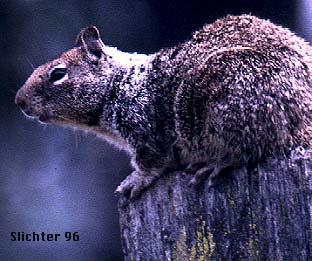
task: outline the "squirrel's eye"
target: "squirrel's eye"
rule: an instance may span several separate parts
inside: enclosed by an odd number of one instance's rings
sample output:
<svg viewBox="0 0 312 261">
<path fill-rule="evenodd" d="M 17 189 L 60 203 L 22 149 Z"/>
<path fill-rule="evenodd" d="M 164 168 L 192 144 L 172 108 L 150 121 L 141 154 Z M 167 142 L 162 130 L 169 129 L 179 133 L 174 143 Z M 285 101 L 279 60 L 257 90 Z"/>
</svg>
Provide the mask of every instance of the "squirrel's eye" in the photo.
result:
<svg viewBox="0 0 312 261">
<path fill-rule="evenodd" d="M 51 82 L 55 82 L 62 79 L 67 73 L 67 69 L 65 68 L 53 68 L 55 69 L 51 72 L 49 81 Z"/>
</svg>

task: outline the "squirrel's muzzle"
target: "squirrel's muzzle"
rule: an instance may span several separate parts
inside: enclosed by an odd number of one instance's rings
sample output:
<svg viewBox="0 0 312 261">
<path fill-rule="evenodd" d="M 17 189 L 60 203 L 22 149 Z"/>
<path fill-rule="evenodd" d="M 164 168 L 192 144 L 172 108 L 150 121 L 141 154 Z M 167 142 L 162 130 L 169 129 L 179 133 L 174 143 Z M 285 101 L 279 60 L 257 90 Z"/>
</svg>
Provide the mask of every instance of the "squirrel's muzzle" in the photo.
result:
<svg viewBox="0 0 312 261">
<path fill-rule="evenodd" d="M 23 92 L 21 88 L 17 93 L 15 97 L 15 104 L 21 108 L 23 111 L 26 107 L 26 96 Z"/>
<path fill-rule="evenodd" d="M 28 96 L 30 95 L 25 94 L 25 93 L 22 87 L 17 93 L 15 97 L 15 104 L 20 107 L 20 108 L 25 115 L 29 117 L 33 117 L 34 116 L 31 109 L 30 108 L 30 102 L 28 100 Z"/>
</svg>

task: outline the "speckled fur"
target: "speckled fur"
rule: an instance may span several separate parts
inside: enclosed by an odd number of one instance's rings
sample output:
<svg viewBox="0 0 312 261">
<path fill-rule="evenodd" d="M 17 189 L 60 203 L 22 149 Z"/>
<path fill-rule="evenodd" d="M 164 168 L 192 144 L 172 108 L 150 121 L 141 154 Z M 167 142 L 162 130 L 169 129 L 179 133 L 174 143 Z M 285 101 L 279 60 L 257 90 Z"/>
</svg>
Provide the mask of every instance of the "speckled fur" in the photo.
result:
<svg viewBox="0 0 312 261">
<path fill-rule="evenodd" d="M 90 27 L 83 30 L 77 38 L 80 46 L 62 54 L 59 58 L 36 69 L 16 96 L 16 103 L 22 107 L 25 113 L 47 123 L 78 126 L 96 133 L 129 152 L 135 171 L 117 188 L 117 192 L 124 193 L 131 192 L 132 197 L 136 196 L 166 169 L 189 165 L 190 169 L 197 164 L 202 163 L 192 181 L 197 184 L 205 172 L 210 173 L 213 178 L 226 166 L 238 166 L 272 155 L 281 155 L 298 146 L 311 147 L 312 128 L 311 124 L 312 96 L 312 50 L 309 44 L 286 29 L 256 17 L 244 15 L 242 16 L 228 16 L 213 23 L 196 32 L 190 40 L 175 47 L 162 50 L 152 55 L 126 54 L 104 45 L 98 37 L 95 27 Z M 49 79 L 50 71 L 60 63 L 64 63 L 68 71 L 68 78 L 59 84 L 51 83 Z"/>
</svg>

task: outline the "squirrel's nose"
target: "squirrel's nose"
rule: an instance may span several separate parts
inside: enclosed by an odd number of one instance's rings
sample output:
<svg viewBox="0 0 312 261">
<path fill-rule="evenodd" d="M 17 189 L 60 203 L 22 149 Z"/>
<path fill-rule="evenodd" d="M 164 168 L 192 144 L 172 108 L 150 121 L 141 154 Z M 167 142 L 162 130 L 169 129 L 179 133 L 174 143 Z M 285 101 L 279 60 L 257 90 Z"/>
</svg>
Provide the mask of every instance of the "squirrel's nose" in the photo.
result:
<svg viewBox="0 0 312 261">
<path fill-rule="evenodd" d="M 21 90 L 19 90 L 16 95 L 15 98 L 15 104 L 19 106 L 22 110 L 25 109 L 26 106 L 25 95 L 23 95 Z"/>
</svg>

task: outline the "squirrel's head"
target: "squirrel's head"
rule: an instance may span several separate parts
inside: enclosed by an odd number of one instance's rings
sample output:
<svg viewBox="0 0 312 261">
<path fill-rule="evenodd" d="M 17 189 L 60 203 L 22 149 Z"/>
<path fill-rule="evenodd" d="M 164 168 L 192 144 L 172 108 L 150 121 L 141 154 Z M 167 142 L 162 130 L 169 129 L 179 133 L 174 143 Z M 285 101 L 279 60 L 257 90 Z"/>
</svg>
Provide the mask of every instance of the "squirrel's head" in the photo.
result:
<svg viewBox="0 0 312 261">
<path fill-rule="evenodd" d="M 103 97 L 110 82 L 114 69 L 112 65 L 108 60 L 110 57 L 104 53 L 104 45 L 100 38 L 98 29 L 94 26 L 89 26 L 81 31 L 78 36 L 76 42 L 78 47 L 72 49 L 64 53 L 58 58 L 37 68 L 17 93 L 15 98 L 15 102 L 27 116 L 39 119 L 41 122 L 61 124 L 80 125 L 85 125 L 92 126 L 97 125 L 102 112 L 103 104 Z"/>
</svg>

